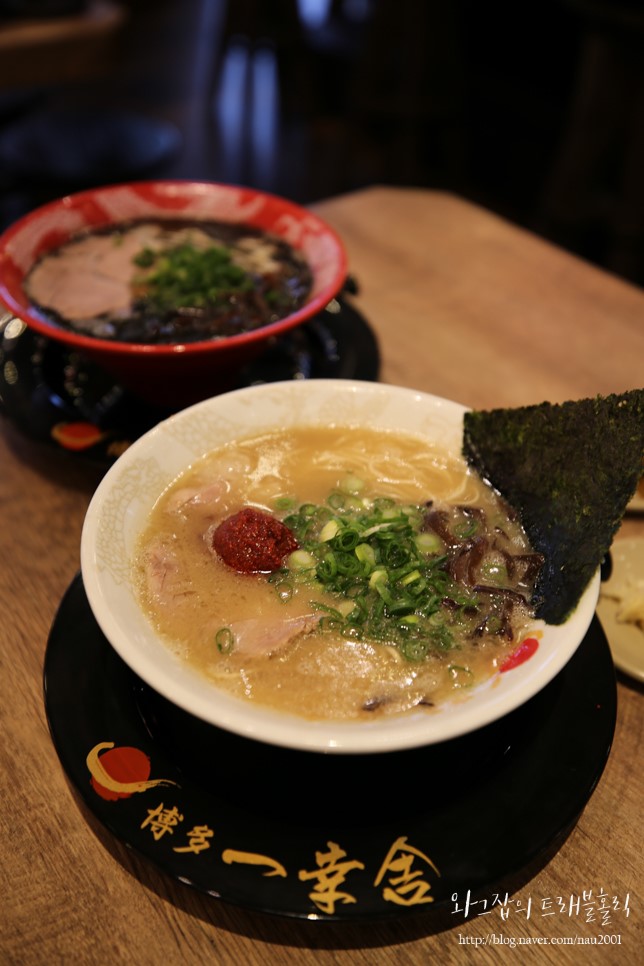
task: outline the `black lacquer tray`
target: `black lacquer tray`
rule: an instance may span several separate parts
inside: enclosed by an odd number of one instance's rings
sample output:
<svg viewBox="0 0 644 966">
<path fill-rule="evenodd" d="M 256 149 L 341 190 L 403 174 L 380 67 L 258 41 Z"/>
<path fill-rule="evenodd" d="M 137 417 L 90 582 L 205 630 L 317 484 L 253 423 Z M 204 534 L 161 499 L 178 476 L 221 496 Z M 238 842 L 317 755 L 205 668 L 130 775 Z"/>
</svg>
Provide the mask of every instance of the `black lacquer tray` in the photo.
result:
<svg viewBox="0 0 644 966">
<path fill-rule="evenodd" d="M 520 709 L 468 736 L 424 748 L 378 755 L 324 755 L 279 749 L 224 732 L 186 714 L 149 689 L 116 655 L 95 622 L 78 575 L 66 593 L 51 629 L 45 661 L 45 703 L 53 741 L 67 775 L 91 812 L 109 831 L 164 872 L 190 886 L 250 910 L 318 920 L 374 920 L 444 911 L 546 856 L 575 823 L 600 778 L 611 747 L 616 715 L 616 685 L 610 650 L 596 617 L 575 656 L 549 685 Z"/>
<path fill-rule="evenodd" d="M 59 343 L 46 339 L 9 316 L 0 322 L 0 411 L 27 437 L 85 459 L 109 465 L 138 437 L 171 414 L 172 410 L 150 405 L 125 390 L 97 365 Z M 369 324 L 346 298 L 333 299 L 325 310 L 303 325 L 274 340 L 259 358 L 239 372 L 237 383 L 228 389 L 259 383 L 293 379 L 334 378 L 377 380 L 380 362 L 377 340 Z"/>
</svg>

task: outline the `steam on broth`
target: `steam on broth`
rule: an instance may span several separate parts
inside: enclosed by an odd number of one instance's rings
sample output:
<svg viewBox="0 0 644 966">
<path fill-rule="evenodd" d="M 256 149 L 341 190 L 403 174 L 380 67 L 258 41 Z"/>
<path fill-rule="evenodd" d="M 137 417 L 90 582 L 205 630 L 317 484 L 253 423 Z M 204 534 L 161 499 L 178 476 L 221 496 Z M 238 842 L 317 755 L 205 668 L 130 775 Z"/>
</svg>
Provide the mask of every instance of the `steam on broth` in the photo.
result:
<svg viewBox="0 0 644 966">
<path fill-rule="evenodd" d="M 531 549 L 520 523 L 495 492 L 457 457 L 412 436 L 349 428 L 303 427 L 249 438 L 213 451 L 182 474 L 158 500 L 136 552 L 136 581 L 142 605 L 168 646 L 220 687 L 238 696 L 310 719 L 357 719 L 401 713 L 418 706 L 432 708 L 493 675 L 532 623 L 531 592 L 542 561 Z"/>
</svg>

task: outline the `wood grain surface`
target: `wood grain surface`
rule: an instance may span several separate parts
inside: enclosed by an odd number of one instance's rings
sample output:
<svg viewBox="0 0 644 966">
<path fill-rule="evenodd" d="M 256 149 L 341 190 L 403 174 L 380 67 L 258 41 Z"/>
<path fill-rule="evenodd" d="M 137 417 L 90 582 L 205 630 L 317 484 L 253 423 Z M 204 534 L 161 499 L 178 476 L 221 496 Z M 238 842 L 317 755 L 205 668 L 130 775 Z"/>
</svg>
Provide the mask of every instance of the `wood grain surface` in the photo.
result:
<svg viewBox="0 0 644 966">
<path fill-rule="evenodd" d="M 396 964 L 461 963 L 473 958 L 483 964 L 518 962 L 520 937 L 539 947 L 530 960 L 542 963 L 640 963 L 643 949 L 641 815 L 643 788 L 641 755 L 644 707 L 641 685 L 618 674 L 618 719 L 614 743 L 605 772 L 574 829 L 544 862 L 524 871 L 511 885 L 514 897 L 533 904 L 530 917 L 446 915 L 369 924 L 312 923 L 254 914 L 200 894 L 170 879 L 125 849 L 90 815 L 66 780 L 48 732 L 43 703 L 42 670 L 48 632 L 61 598 L 79 566 L 79 541 L 84 512 L 101 475 L 96 468 L 26 439 L 5 418 L 0 425 L 0 584 L 3 613 L 0 628 L 0 762 L 2 767 L 0 960 L 2 964 L 247 964 Z M 382 357 L 382 381 L 422 389 L 479 408 L 571 399 L 641 387 L 644 352 L 644 293 L 462 200 L 442 193 L 376 187 L 318 204 L 316 208 L 343 236 L 360 290 L 354 301 L 377 333 Z M 541 916 L 541 901 L 553 896 L 570 897 L 601 889 L 623 901 L 630 893 L 630 914 L 617 909 L 606 927 L 563 912 Z M 644 517 L 628 517 L 619 536 L 644 534 Z M 602 931 L 621 937 L 620 945 L 596 945 Z M 576 936 L 583 948 L 560 942 Z"/>
</svg>

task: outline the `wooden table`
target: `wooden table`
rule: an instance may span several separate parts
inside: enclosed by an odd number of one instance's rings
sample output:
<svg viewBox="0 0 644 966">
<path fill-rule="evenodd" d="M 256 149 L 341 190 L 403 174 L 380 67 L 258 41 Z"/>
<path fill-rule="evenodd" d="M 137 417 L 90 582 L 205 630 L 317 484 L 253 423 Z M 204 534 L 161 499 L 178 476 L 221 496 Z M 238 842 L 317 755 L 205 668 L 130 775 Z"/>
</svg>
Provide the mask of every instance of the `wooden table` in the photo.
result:
<svg viewBox="0 0 644 966">
<path fill-rule="evenodd" d="M 47 635 L 58 604 L 79 565 L 79 539 L 83 515 L 100 474 L 74 458 L 58 459 L 51 450 L 28 441 L 5 422 L 0 433 L 0 582 L 3 611 L 1 636 L 2 806 L 0 810 L 2 899 L 0 961 L 15 964 L 254 964 L 295 962 L 299 964 L 454 963 L 469 960 L 474 940 L 491 944 L 477 951 L 480 963 L 517 962 L 508 939 L 548 940 L 540 948 L 540 962 L 635 962 L 642 952 L 641 748 L 644 715 L 641 686 L 620 676 L 618 719 L 613 749 L 603 776 L 572 833 L 545 866 L 530 873 L 514 897 L 534 903 L 531 918 L 446 914 L 443 921 L 425 918 L 370 924 L 318 924 L 253 914 L 189 890 L 130 853 L 81 808 L 64 775 L 49 736 L 43 707 L 42 671 Z M 431 392 L 481 408 L 568 399 L 640 387 L 644 354 L 644 293 L 463 201 L 437 192 L 374 188 L 321 203 L 316 208 L 343 235 L 361 292 L 355 301 L 377 332 L 382 355 L 382 380 Z M 617 910 L 607 931 L 622 937 L 619 949 L 587 944 L 581 953 L 553 940 L 576 936 L 591 941 L 602 928 L 562 913 L 544 919 L 536 909 L 547 896 L 569 897 L 600 888 L 622 900 L 630 893 L 630 916 Z M 644 534 L 644 519 L 628 518 L 622 532 Z"/>
</svg>

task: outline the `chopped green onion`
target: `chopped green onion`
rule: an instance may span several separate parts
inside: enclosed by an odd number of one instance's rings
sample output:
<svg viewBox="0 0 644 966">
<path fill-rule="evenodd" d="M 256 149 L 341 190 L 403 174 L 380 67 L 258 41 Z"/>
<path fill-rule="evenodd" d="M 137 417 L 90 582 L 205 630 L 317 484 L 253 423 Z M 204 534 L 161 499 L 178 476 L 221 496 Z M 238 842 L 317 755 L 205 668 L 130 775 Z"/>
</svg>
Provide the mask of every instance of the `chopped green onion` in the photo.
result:
<svg viewBox="0 0 644 966">
<path fill-rule="evenodd" d="M 284 579 L 276 583 L 277 594 L 280 600 L 284 602 L 288 602 L 292 598 L 294 590 L 293 584 L 289 581 Z"/>
<path fill-rule="evenodd" d="M 351 600 L 346 600 L 340 602 L 337 609 L 344 618 L 348 617 L 356 608 L 355 602 Z"/>
<path fill-rule="evenodd" d="M 475 535 L 479 528 L 476 520 L 468 519 L 454 528 L 454 533 L 458 538 L 463 540 Z"/>
<path fill-rule="evenodd" d="M 134 264 L 148 271 L 134 281 L 143 288 L 146 300 L 162 311 L 178 307 L 200 307 L 216 304 L 234 292 L 249 291 L 253 286 L 252 277 L 233 262 L 229 251 L 223 246 L 214 245 L 201 249 L 186 242 L 169 249 L 158 252 L 146 247 L 133 259 Z"/>
<path fill-rule="evenodd" d="M 330 493 L 325 504 L 306 503 L 297 508 L 284 498 L 284 522 L 292 531 L 300 547 L 286 559 L 283 569 L 268 578 L 283 598 L 306 587 L 312 606 L 324 613 L 319 625 L 320 632 L 332 630 L 349 640 L 365 639 L 396 647 L 403 658 L 419 662 L 429 653 L 454 648 L 454 633 L 472 632 L 494 614 L 494 599 L 481 599 L 470 589 L 453 581 L 447 566 L 449 561 L 443 542 L 434 532 L 421 530 L 427 513 L 426 505 L 397 504 L 393 499 L 367 495 L 356 498 L 357 482 L 348 474 L 337 489 Z M 472 522 L 461 517 L 460 524 Z"/>
<path fill-rule="evenodd" d="M 335 556 L 336 565 L 338 574 L 348 577 L 356 577 L 362 573 L 362 565 L 354 554 L 342 553 Z"/>
<path fill-rule="evenodd" d="M 344 625 L 344 620 L 340 617 L 336 618 L 332 617 L 322 617 L 319 622 L 318 627 L 321 630 L 327 630 L 331 631 L 336 630 L 341 630 Z"/>
<path fill-rule="evenodd" d="M 143 268 L 152 266 L 156 258 L 156 254 L 154 250 L 146 246 L 139 254 L 135 256 L 133 260 L 136 265 Z M 123 240 L 123 236 L 114 236 L 119 239 L 119 244 L 122 244 Z"/>
<path fill-rule="evenodd" d="M 418 580 L 421 579 L 422 575 L 418 569 L 415 569 L 400 580 L 401 585 L 405 586 Z"/>
<path fill-rule="evenodd" d="M 232 629 L 229 627 L 222 627 L 217 632 L 215 636 L 215 643 L 220 653 L 224 654 L 228 654 L 233 650 L 235 643 L 235 638 Z"/>
<path fill-rule="evenodd" d="M 275 510 L 279 511 L 290 510 L 296 505 L 296 501 L 292 497 L 286 496 L 282 496 L 275 499 L 273 503 Z"/>
<path fill-rule="evenodd" d="M 453 664 L 448 665 L 448 671 L 452 680 L 457 687 L 470 687 L 473 682 L 473 673 L 470 668 L 464 666 Z"/>
<path fill-rule="evenodd" d="M 365 567 L 364 571 L 366 575 L 375 567 L 376 561 L 376 556 L 373 547 L 367 543 L 360 543 L 355 548 L 355 556 Z"/>
<path fill-rule="evenodd" d="M 453 664 L 448 665 L 448 670 L 452 676 L 456 676 L 459 672 L 463 672 L 468 674 L 472 674 L 472 671 L 467 667 L 459 665 Z"/>
<path fill-rule="evenodd" d="M 361 638 L 362 636 L 360 628 L 354 625 L 349 624 L 345 623 L 341 629 L 341 634 L 345 639 L 349 639 L 356 640 Z"/>
<path fill-rule="evenodd" d="M 375 588 L 379 583 L 386 583 L 388 578 L 387 575 L 387 571 L 383 569 L 377 569 L 379 570 L 374 570 L 370 576 L 369 585 L 371 588 Z"/>
<path fill-rule="evenodd" d="M 309 570 L 313 570 L 317 564 L 316 558 L 308 551 L 301 549 L 297 549 L 290 554 L 287 559 L 287 566 L 291 569 L 298 571 Z"/>
<path fill-rule="evenodd" d="M 414 541 L 419 552 L 426 554 L 434 554 L 441 553 L 444 548 L 443 543 L 436 533 L 430 531 L 423 531 L 415 536 Z"/>
<path fill-rule="evenodd" d="M 317 601 L 312 601 L 311 605 L 315 610 L 319 610 L 332 617 L 338 620 L 342 619 L 342 615 L 339 609 L 331 607 L 321 602 Z"/>
<path fill-rule="evenodd" d="M 412 662 L 422 661 L 426 657 L 429 650 L 429 642 L 425 640 L 412 639 L 408 641 L 404 641 L 399 648 L 403 656 L 408 660 Z"/>
<path fill-rule="evenodd" d="M 384 563 L 390 567 L 400 567 L 408 561 L 410 556 L 409 551 L 405 545 L 391 540 L 388 544 L 384 546 L 382 554 Z"/>
<path fill-rule="evenodd" d="M 357 529 L 349 527 L 344 527 L 339 530 L 334 539 L 334 547 L 341 552 L 347 552 L 355 549 L 360 539 L 360 534 Z"/>
<path fill-rule="evenodd" d="M 329 542 L 336 536 L 340 528 L 340 525 L 336 519 L 331 519 L 325 523 L 321 530 L 319 538 L 321 542 Z"/>
<path fill-rule="evenodd" d="M 365 483 L 361 478 L 353 475 L 348 475 L 340 484 L 340 488 L 343 492 L 353 496 L 357 495 L 364 489 Z"/>
<path fill-rule="evenodd" d="M 329 582 L 337 573 L 337 563 L 335 555 L 333 552 L 329 552 L 318 565 L 317 569 L 317 573 L 320 579 L 324 582 Z"/>
<path fill-rule="evenodd" d="M 395 501 L 389 497 L 378 497 L 374 502 L 374 507 L 378 509 L 378 510 L 382 510 L 393 507 L 395 505 Z"/>
</svg>

